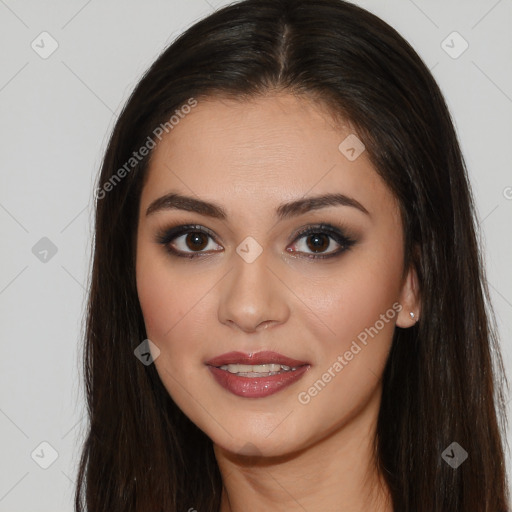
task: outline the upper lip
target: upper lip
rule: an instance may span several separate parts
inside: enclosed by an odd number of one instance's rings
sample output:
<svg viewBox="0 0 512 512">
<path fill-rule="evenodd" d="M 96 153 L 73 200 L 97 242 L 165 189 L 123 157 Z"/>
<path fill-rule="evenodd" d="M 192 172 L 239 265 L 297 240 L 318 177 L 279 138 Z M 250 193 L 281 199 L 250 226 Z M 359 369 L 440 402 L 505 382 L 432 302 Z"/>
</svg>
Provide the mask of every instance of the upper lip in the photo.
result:
<svg viewBox="0 0 512 512">
<path fill-rule="evenodd" d="M 271 351 L 262 351 L 255 353 L 231 352 L 219 355 L 209 360 L 204 364 L 217 367 L 225 365 L 232 364 L 259 365 L 264 364 L 280 364 L 294 368 L 308 364 L 309 363 L 299 360 L 290 358 L 278 353 Z"/>
</svg>

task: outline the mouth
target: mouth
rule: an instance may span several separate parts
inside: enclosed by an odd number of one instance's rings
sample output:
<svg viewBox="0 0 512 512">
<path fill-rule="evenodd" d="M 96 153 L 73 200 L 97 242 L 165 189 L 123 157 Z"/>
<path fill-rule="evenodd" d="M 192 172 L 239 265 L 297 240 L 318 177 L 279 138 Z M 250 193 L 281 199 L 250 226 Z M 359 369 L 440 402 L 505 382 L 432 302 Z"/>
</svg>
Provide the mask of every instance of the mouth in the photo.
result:
<svg viewBox="0 0 512 512">
<path fill-rule="evenodd" d="M 281 354 L 270 351 L 262 351 L 262 352 L 246 354 L 241 352 L 232 352 L 220 355 L 206 362 L 205 364 L 237 375 L 250 378 L 271 376 L 297 370 L 300 367 L 308 365 L 308 363 L 300 360 L 290 358 Z"/>
<path fill-rule="evenodd" d="M 240 352 L 231 352 L 215 357 L 205 363 L 209 368 L 216 381 L 224 388 L 236 395 L 247 398 L 261 398 L 272 394 L 291 385 L 304 375 L 311 365 L 304 361 L 293 359 L 278 353 L 267 351 L 248 354 Z"/>
</svg>

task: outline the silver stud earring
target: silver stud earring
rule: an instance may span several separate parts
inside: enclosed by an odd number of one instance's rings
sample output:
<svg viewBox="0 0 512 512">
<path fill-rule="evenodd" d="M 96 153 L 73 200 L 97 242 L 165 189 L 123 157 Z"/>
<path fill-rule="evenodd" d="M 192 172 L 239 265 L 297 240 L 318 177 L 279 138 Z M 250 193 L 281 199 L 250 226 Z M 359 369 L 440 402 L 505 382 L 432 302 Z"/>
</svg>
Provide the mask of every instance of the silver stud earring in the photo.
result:
<svg viewBox="0 0 512 512">
<path fill-rule="evenodd" d="M 412 319 L 415 319 L 415 316 L 414 312 L 411 312 L 409 313 Z"/>
</svg>

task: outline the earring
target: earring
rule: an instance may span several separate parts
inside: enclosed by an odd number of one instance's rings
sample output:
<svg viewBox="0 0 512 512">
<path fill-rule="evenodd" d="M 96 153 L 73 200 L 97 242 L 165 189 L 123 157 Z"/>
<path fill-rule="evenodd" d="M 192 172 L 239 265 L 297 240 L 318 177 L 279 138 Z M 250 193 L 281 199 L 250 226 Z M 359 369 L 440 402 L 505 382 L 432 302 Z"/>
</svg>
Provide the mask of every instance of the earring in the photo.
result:
<svg viewBox="0 0 512 512">
<path fill-rule="evenodd" d="M 416 317 L 415 313 L 413 312 L 408 313 L 410 314 L 411 319 L 415 320 L 416 323 L 419 320 Z"/>
</svg>

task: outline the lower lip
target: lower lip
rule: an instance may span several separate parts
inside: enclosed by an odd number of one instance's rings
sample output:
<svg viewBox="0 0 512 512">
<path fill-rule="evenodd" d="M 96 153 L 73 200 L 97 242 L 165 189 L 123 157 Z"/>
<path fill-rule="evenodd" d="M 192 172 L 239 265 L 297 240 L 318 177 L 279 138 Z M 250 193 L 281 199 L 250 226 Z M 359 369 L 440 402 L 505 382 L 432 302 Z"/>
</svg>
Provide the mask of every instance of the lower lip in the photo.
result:
<svg viewBox="0 0 512 512">
<path fill-rule="evenodd" d="M 304 365 L 293 371 L 284 372 L 276 375 L 265 377 L 242 377 L 216 367 L 208 366 L 209 369 L 218 383 L 223 387 L 232 393 L 238 396 L 248 398 L 262 398 L 273 394 L 289 386 L 301 378 L 310 367 L 309 365 Z"/>
</svg>

